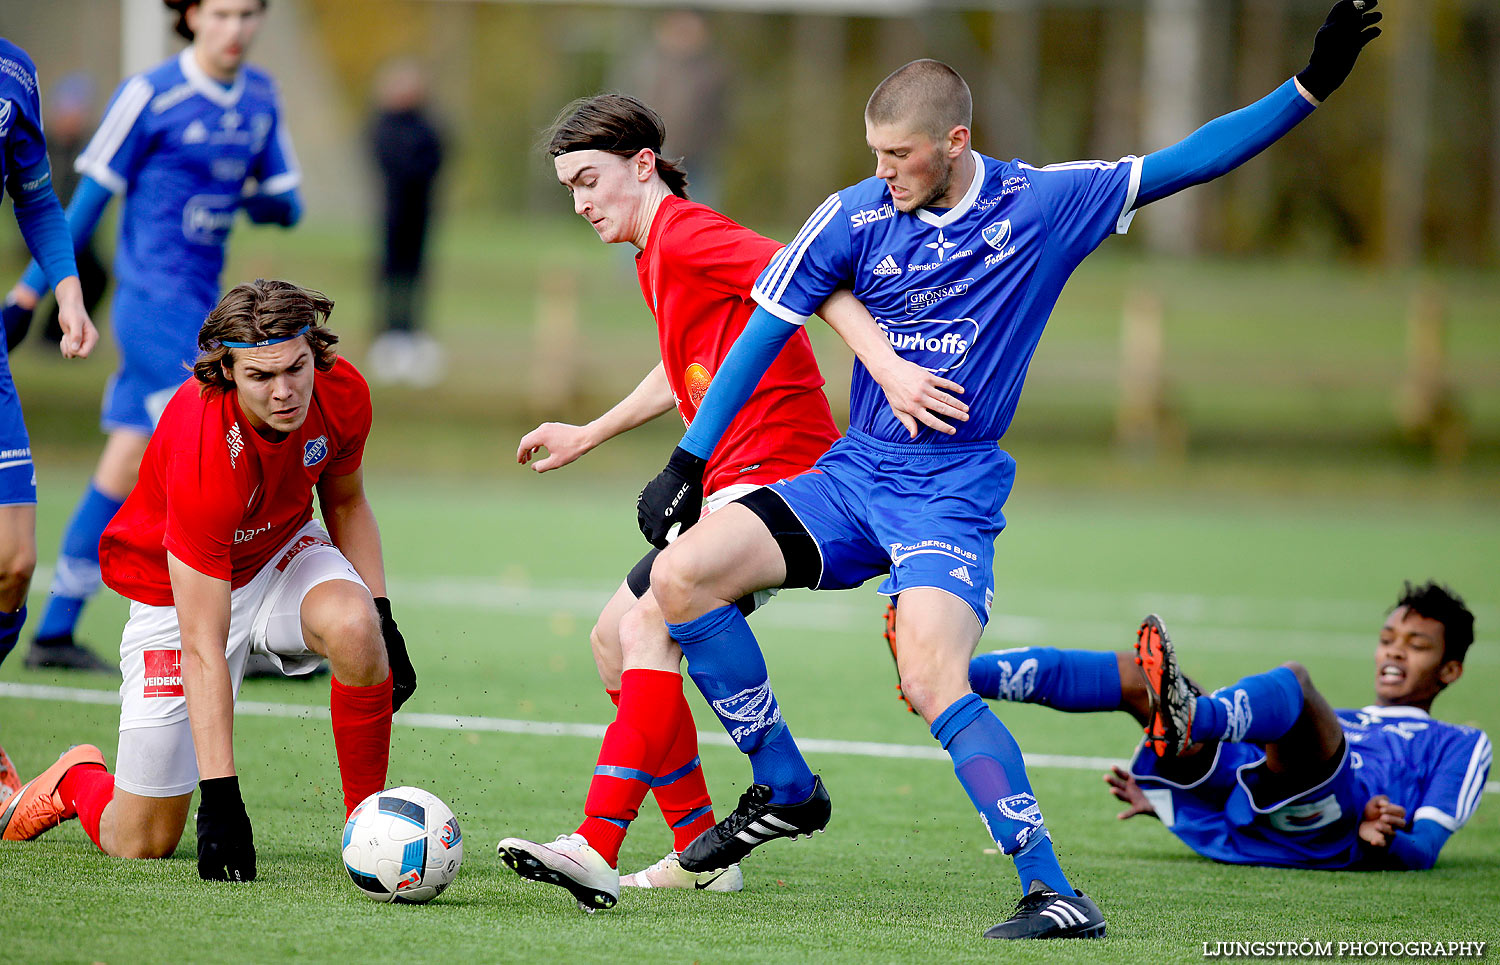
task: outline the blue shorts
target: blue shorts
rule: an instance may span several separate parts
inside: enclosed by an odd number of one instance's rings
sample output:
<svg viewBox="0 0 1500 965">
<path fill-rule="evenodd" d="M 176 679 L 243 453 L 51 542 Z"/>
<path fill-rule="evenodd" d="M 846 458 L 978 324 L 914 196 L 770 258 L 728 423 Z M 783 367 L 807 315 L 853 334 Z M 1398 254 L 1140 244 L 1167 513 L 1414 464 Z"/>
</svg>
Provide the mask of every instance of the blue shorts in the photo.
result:
<svg viewBox="0 0 1500 965">
<path fill-rule="evenodd" d="M 806 472 L 768 487 L 785 502 L 817 547 L 820 565 L 816 580 L 808 580 L 813 589 L 848 589 L 879 575 L 887 575 L 877 592 L 890 597 L 917 586 L 941 589 L 967 602 L 982 626 L 987 623 L 993 600 L 994 542 L 1006 524 L 1001 510 L 1014 482 L 1015 461 L 994 442 L 917 446 L 885 443 L 852 429 Z"/>
<path fill-rule="evenodd" d="M 31 505 L 37 502 L 35 470 L 20 401 L 9 366 L 4 340 L 0 338 L 0 505 Z"/>
<path fill-rule="evenodd" d="M 1139 748 L 1129 767 L 1165 825 L 1193 850 L 1206 857 L 1227 863 L 1322 869 L 1345 869 L 1357 863 L 1362 855 L 1357 833 L 1364 805 L 1374 792 L 1364 787 L 1351 763 L 1347 742 L 1333 772 L 1311 778 L 1305 790 L 1288 790 L 1284 782 L 1275 786 L 1268 781 L 1264 749 L 1256 744 L 1219 742 L 1207 772 L 1183 784 L 1160 775 L 1160 761 L 1145 742 Z"/>
<path fill-rule="evenodd" d="M 128 289 L 117 292 L 111 307 L 112 328 L 121 360 L 120 369 L 111 376 L 102 401 L 101 426 L 106 433 L 125 428 L 150 436 L 168 400 L 191 374 L 190 368 L 198 355 L 197 336 L 207 313 L 194 304 L 168 306 Z"/>
</svg>

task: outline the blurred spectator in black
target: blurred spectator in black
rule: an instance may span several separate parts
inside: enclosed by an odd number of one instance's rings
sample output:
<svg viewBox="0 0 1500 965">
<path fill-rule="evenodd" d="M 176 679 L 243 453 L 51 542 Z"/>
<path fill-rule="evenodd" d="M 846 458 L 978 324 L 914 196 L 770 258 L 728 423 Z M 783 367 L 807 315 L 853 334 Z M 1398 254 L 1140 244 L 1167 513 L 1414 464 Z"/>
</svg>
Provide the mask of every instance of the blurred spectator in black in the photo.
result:
<svg viewBox="0 0 1500 965">
<path fill-rule="evenodd" d="M 423 276 L 425 245 L 431 219 L 433 187 L 443 160 L 442 138 L 427 113 L 427 79 L 420 65 L 404 59 L 387 65 L 380 73 L 376 88 L 376 109 L 370 131 L 370 142 L 383 185 L 384 218 L 379 303 L 382 316 L 376 339 L 371 346 L 368 372 L 377 381 L 429 386 L 440 380 L 445 363 L 437 342 L 423 330 Z"/>
<path fill-rule="evenodd" d="M 48 152 L 55 192 L 65 205 L 70 200 L 79 177 L 74 168 L 76 159 L 86 146 L 95 129 L 95 87 L 91 78 L 82 72 L 64 76 L 50 88 L 45 117 Z M 108 282 L 107 270 L 96 252 L 92 234 L 86 244 L 75 253 L 85 307 L 98 324 L 102 321 L 96 311 Z M 56 346 L 62 336 L 55 299 L 52 303 L 43 331 L 47 341 Z"/>
</svg>

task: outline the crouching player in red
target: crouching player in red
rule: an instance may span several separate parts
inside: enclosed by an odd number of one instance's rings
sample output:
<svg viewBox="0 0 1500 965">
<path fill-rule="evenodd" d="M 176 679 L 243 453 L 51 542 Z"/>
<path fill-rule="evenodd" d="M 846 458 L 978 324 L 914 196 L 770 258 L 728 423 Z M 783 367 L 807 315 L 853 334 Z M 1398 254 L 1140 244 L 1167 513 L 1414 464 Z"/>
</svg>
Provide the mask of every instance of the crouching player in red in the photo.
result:
<svg viewBox="0 0 1500 965">
<path fill-rule="evenodd" d="M 202 793 L 196 821 L 199 875 L 205 879 L 249 881 L 256 876 L 252 832 L 236 776 L 232 737 L 234 704 L 248 655 L 260 652 L 291 675 L 310 672 L 324 656 L 332 665 L 331 717 L 347 812 L 385 784 L 393 709 L 415 690 L 415 677 L 388 606 L 377 523 L 362 486 L 361 459 L 372 419 L 368 387 L 354 367 L 335 353 L 337 338 L 325 325 L 334 304 L 323 295 L 283 281 L 256 281 L 230 290 L 202 325 L 194 374 L 170 399 L 144 457 L 139 483 L 105 532 L 100 546 L 104 582 L 132 601 L 121 644 L 122 706 L 116 773 L 107 772 L 98 747 L 75 746 L 13 797 L 0 815 L 4 840 L 30 840 L 74 815 L 101 850 L 118 857 L 157 858 L 172 854 L 184 829 L 195 784 Z M 314 487 L 326 528 L 311 517 Z"/>
</svg>

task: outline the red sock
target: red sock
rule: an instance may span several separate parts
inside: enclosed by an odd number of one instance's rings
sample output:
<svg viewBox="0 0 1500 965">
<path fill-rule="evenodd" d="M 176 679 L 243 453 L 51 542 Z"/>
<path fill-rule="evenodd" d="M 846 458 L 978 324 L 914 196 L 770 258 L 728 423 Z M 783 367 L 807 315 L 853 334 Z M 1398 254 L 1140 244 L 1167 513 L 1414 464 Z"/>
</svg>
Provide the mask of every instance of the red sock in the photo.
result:
<svg viewBox="0 0 1500 965">
<path fill-rule="evenodd" d="M 335 679 L 331 680 L 330 706 L 333 732 L 347 815 L 366 797 L 384 788 L 388 768 L 392 712 L 392 680 L 389 675 L 381 684 L 365 687 L 349 687 Z"/>
<path fill-rule="evenodd" d="M 620 701 L 621 690 L 617 689 L 610 689 L 606 688 L 606 694 L 614 705 L 618 708 Z"/>
<path fill-rule="evenodd" d="M 89 838 L 102 850 L 100 839 L 100 824 L 103 810 L 114 797 L 115 777 L 103 767 L 93 764 L 81 764 L 69 768 L 59 783 L 57 792 L 66 807 L 76 814 Z"/>
<path fill-rule="evenodd" d="M 667 823 L 674 833 L 674 850 L 680 852 L 704 831 L 715 824 L 711 801 L 703 775 L 699 758 L 696 726 L 685 697 L 679 688 L 677 698 L 681 704 L 678 727 L 672 747 L 660 766 L 660 775 L 653 787 L 653 793 Z"/>
<path fill-rule="evenodd" d="M 586 819 L 577 831 L 613 866 L 617 865 L 619 848 L 666 754 L 670 751 L 681 710 L 687 707 L 682 695 L 682 676 L 675 672 L 635 669 L 624 671 L 616 720 L 607 729 L 585 805 Z"/>
</svg>

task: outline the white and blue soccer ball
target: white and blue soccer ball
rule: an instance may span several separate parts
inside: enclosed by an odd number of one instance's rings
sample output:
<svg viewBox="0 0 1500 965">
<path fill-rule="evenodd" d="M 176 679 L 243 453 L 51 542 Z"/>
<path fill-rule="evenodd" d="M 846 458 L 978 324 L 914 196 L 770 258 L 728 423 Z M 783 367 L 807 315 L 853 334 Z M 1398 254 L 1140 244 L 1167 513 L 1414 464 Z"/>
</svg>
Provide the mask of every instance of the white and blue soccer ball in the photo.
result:
<svg viewBox="0 0 1500 965">
<path fill-rule="evenodd" d="M 352 811 L 341 838 L 344 863 L 351 880 L 364 895 L 378 902 L 423 903 L 435 898 L 452 882 L 462 862 L 463 852 L 460 828 L 451 810 L 437 796 L 416 787 L 397 787 L 372 794 Z"/>
</svg>

